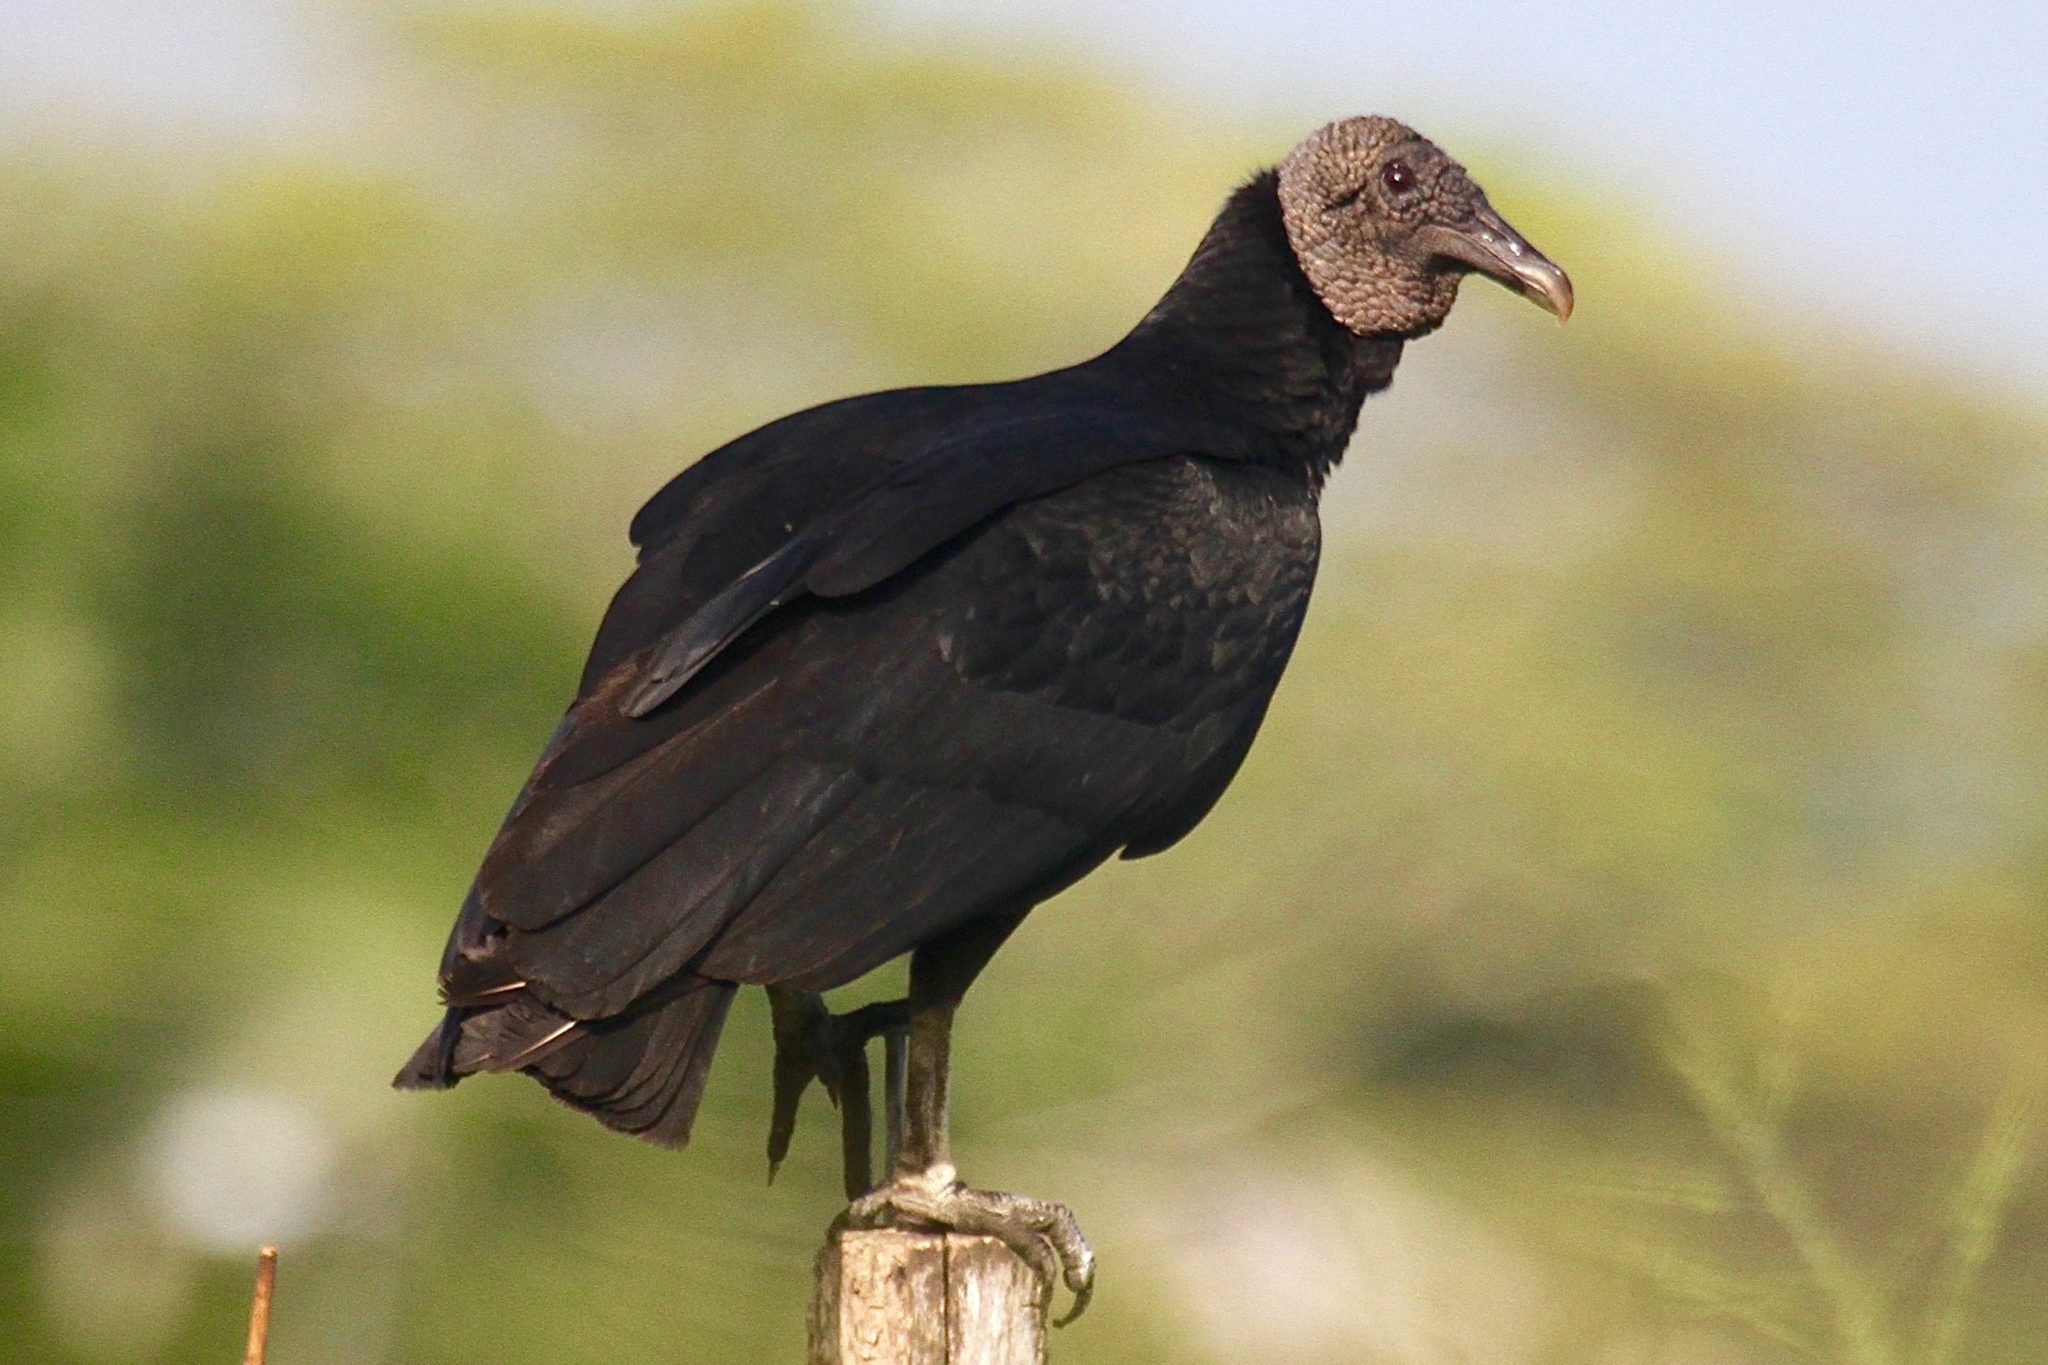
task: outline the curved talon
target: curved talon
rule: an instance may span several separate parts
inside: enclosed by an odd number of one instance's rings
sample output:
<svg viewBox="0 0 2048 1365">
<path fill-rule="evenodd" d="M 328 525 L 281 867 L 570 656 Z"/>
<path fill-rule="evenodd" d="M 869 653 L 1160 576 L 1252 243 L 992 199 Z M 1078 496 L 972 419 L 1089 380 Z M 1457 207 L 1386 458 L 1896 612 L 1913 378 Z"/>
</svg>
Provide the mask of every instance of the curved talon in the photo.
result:
<svg viewBox="0 0 2048 1365">
<path fill-rule="evenodd" d="M 1059 1214 L 1062 1224 L 1057 1237 L 1049 1237 L 1063 1270 L 1063 1278 L 1074 1298 L 1068 1313 L 1052 1321 L 1055 1327 L 1064 1327 L 1079 1318 L 1089 1306 L 1094 1288 L 1095 1260 L 1093 1251 L 1082 1235 L 1071 1211 L 1060 1205 L 1051 1205 Z"/>
<path fill-rule="evenodd" d="M 1052 1325 L 1057 1328 L 1063 1328 L 1078 1319 L 1086 1310 L 1092 1298 L 1093 1288 L 1093 1270 L 1091 1262 L 1076 1284 L 1077 1275 L 1070 1270 L 1065 1279 L 1074 1296 L 1073 1303 L 1066 1314 L 1053 1320 Z"/>
</svg>

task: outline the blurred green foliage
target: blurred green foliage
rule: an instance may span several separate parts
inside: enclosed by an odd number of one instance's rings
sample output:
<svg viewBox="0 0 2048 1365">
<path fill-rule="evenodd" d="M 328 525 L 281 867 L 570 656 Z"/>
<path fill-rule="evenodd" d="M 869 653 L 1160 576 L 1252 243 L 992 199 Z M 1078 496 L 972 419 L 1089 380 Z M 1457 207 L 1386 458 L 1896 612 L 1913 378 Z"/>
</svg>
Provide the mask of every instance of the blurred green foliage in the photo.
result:
<svg viewBox="0 0 2048 1365">
<path fill-rule="evenodd" d="M 905 49 L 836 11 L 768 4 L 638 19 L 551 8 L 447 7 L 371 23 L 363 99 L 342 126 L 280 145 L 28 137 L 0 159 L 0 1100 L 0 1357 L 27 1362 L 188 1361 L 232 1353 L 256 1239 L 283 1239 L 276 1362 L 793 1360 L 814 1244 L 837 1203 L 829 1121 L 812 1111 L 781 1184 L 762 1189 L 767 1023 L 757 1001 L 736 1012 L 693 1148 L 678 1158 L 609 1136 L 520 1083 L 487 1080 L 434 1100 L 383 1088 L 432 1017 L 432 962 L 474 862 L 571 687 L 587 630 L 629 560 L 621 529 L 636 502 L 700 450 L 791 407 L 882 384 L 1002 377 L 1072 360 L 1115 339 L 1170 279 L 1229 185 L 1302 129 L 1224 129 L 1053 59 Z M 1582 312 L 1564 332 L 1480 287 L 1372 406 L 1329 501 L 1330 548 L 1315 612 L 1262 744 L 1215 818 L 1171 856 L 1105 871 L 1033 918 L 962 1018 L 958 1142 L 972 1177 L 1074 1202 L 1104 1258 L 1100 1306 L 1057 1344 L 1062 1360 L 2020 1363 L 2048 1336 L 2048 1189 L 2039 1164 L 2048 985 L 2048 423 L 2006 400 L 1739 296 L 1674 226 L 1555 190 L 1557 168 L 1434 129 L 1579 284 Z"/>
</svg>

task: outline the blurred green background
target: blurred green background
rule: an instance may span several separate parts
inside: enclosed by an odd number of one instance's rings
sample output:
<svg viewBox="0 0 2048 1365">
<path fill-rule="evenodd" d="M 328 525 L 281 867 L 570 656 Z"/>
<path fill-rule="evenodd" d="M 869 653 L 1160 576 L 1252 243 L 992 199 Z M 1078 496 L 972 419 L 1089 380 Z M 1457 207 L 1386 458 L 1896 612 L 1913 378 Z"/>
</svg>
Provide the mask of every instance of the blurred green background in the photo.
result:
<svg viewBox="0 0 2048 1365">
<path fill-rule="evenodd" d="M 1083 58 L 904 40 L 841 8 L 778 4 L 660 14 L 478 5 L 374 13 L 355 35 L 380 93 L 348 135 L 226 141 L 16 128 L 0 156 L 0 1359 L 55 1363 L 232 1359 L 257 1242 L 284 1245 L 273 1363 L 796 1360 L 813 1250 L 838 1203 L 832 1122 L 814 1098 L 782 1179 L 764 1188 L 768 1021 L 751 993 L 734 1013 L 692 1148 L 678 1157 L 609 1135 L 514 1079 L 421 1098 L 385 1086 L 434 1017 L 432 966 L 469 874 L 573 684 L 638 502 L 696 453 L 785 410 L 869 387 L 1004 377 L 1071 361 L 1120 336 L 1173 276 L 1228 188 L 1307 125 L 1160 102 Z M 2048 1360 L 2048 1173 L 2041 1160 L 2048 1001 L 2048 420 L 2035 397 L 1718 288 L 1730 268 L 1665 215 L 1586 194 L 1523 139 L 1431 127 L 1578 284 L 1581 312 L 1566 329 L 1479 285 L 1373 403 L 1325 505 L 1329 547 L 1315 609 L 1260 746 L 1215 816 L 1170 856 L 1107 869 L 1032 918 L 976 990 L 959 1025 L 956 1143 L 970 1178 L 1070 1201 L 1103 1259 L 1097 1308 L 1054 1343 L 1059 1361 L 1945 1365 Z"/>
</svg>

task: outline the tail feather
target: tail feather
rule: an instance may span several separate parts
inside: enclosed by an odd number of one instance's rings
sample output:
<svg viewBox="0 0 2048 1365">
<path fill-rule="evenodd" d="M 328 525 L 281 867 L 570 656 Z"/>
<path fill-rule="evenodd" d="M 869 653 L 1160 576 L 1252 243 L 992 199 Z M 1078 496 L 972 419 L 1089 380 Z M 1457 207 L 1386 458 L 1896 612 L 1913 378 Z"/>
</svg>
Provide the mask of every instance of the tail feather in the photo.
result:
<svg viewBox="0 0 2048 1365">
<path fill-rule="evenodd" d="M 733 983 L 683 976 L 622 1016 L 582 1022 L 552 1009 L 523 992 L 500 1005 L 450 1007 L 441 1025 L 424 1041 L 393 1083 L 400 1088 L 447 1088 L 471 1073 L 519 1069 L 537 1078 L 562 1102 L 592 1115 L 607 1126 L 669 1147 L 686 1145 L 724 1021 L 737 988 Z"/>
</svg>

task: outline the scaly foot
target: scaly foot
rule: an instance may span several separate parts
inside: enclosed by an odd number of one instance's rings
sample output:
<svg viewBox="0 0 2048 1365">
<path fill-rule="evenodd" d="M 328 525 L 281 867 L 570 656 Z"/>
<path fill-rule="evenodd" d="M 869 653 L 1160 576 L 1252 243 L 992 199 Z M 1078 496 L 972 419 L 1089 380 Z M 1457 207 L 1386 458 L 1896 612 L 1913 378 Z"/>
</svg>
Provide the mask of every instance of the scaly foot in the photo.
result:
<svg viewBox="0 0 2048 1365">
<path fill-rule="evenodd" d="M 1082 1314 L 1092 1298 L 1095 1258 L 1071 1211 L 1061 1204 L 1010 1193 L 968 1188 L 947 1165 L 913 1176 L 902 1176 L 857 1198 L 834 1224 L 835 1229 L 911 1226 L 993 1236 L 1001 1240 L 1039 1273 L 1049 1311 L 1055 1286 L 1062 1279 L 1075 1296 L 1071 1309 L 1054 1324 L 1062 1327 Z"/>
</svg>

